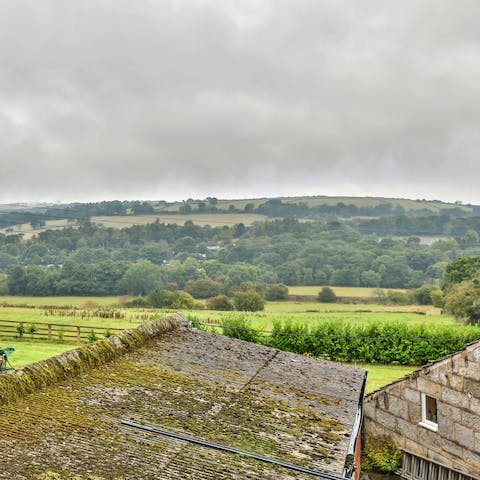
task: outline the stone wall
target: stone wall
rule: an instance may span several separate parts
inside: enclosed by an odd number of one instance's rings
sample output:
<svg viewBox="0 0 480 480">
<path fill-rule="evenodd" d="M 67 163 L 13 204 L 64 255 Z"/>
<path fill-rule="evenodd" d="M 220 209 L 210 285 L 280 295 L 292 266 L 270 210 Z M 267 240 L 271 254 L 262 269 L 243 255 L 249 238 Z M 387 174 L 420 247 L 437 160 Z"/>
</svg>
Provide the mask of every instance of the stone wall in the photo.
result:
<svg viewBox="0 0 480 480">
<path fill-rule="evenodd" d="M 75 376 L 106 363 L 127 352 L 141 347 L 151 340 L 165 332 L 172 330 L 185 322 L 184 316 L 178 315 L 143 324 L 136 328 L 122 331 L 118 334 L 44 360 L 26 366 L 12 372 L 0 374 L 0 406 L 5 404 L 49 385 L 55 384 L 67 378 Z"/>
<path fill-rule="evenodd" d="M 401 448 L 444 465 L 475 476 L 480 476 L 480 342 L 469 346 L 464 350 L 427 366 L 396 382 L 368 396 L 365 402 L 365 415 L 364 432 L 366 441 L 382 438 L 387 438 Z M 437 399 L 438 431 L 433 431 L 419 424 L 422 419 L 421 392 Z"/>
</svg>

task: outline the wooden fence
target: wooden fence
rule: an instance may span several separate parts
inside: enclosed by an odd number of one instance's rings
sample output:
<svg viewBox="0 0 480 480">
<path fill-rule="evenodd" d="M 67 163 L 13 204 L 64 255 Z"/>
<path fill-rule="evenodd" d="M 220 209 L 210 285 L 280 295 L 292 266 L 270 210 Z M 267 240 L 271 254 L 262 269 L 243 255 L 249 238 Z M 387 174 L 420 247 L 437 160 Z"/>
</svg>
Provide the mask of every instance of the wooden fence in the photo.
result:
<svg viewBox="0 0 480 480">
<path fill-rule="evenodd" d="M 101 326 L 93 326 L 37 322 L 25 322 L 14 320 L 4 320 L 0 319 L 0 337 L 17 338 L 26 338 L 52 340 L 74 340 L 79 343 L 86 340 L 93 340 L 97 338 L 107 337 L 123 330 L 122 328 L 117 328 Z"/>
</svg>

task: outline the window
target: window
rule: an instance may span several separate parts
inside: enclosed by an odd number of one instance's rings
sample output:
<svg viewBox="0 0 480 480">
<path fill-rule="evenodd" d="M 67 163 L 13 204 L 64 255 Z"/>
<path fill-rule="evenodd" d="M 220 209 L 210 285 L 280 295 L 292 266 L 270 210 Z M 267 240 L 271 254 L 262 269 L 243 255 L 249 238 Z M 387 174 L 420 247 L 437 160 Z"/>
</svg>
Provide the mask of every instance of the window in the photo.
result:
<svg viewBox="0 0 480 480">
<path fill-rule="evenodd" d="M 437 401 L 435 398 L 425 394 L 426 393 L 422 393 L 422 420 L 419 424 L 433 431 L 438 431 L 437 408 Z"/>
</svg>

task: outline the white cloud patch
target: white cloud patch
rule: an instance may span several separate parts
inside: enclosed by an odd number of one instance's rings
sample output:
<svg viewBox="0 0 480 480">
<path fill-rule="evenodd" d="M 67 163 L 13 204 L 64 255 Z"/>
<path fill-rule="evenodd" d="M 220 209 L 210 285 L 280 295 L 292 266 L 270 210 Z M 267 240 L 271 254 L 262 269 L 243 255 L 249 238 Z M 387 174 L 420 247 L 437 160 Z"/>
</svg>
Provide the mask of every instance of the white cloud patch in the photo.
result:
<svg viewBox="0 0 480 480">
<path fill-rule="evenodd" d="M 178 198 L 214 196 L 252 196 L 308 193 L 389 195 L 480 202 L 476 185 L 479 174 L 480 133 L 477 127 L 480 110 L 480 4 L 475 0 L 413 0 L 409 1 L 299 0 L 154 0 L 103 0 L 61 1 L 9 0 L 0 3 L 0 160 L 3 182 L 0 201 L 45 200 L 84 200 L 110 198 Z"/>
</svg>

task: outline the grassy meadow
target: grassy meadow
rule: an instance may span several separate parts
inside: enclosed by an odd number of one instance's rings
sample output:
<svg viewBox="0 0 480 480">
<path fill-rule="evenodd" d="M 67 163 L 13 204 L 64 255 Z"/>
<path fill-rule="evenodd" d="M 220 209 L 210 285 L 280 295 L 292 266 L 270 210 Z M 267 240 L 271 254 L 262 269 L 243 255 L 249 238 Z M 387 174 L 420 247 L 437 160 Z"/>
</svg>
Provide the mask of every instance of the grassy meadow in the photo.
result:
<svg viewBox="0 0 480 480">
<path fill-rule="evenodd" d="M 370 393 L 403 377 L 415 371 L 418 367 L 413 367 L 397 365 L 381 365 L 373 364 L 353 363 L 349 365 L 365 369 L 368 373 L 366 387 L 366 394 Z"/>
<path fill-rule="evenodd" d="M 77 347 L 81 344 L 74 342 L 64 342 L 60 343 L 56 342 L 37 340 L 33 340 L 28 338 L 22 339 L 4 339 L 0 338 L 0 348 L 11 347 L 15 348 L 15 352 L 8 358 L 13 367 L 16 368 L 38 361 L 46 359 Z"/>
</svg>

